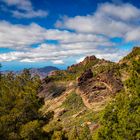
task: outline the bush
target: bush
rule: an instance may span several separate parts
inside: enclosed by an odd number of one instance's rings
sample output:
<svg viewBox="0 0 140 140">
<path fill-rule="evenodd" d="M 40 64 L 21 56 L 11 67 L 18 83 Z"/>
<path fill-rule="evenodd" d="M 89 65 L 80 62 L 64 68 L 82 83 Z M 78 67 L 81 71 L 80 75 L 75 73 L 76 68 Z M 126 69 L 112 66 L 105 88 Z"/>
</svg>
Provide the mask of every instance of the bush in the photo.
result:
<svg viewBox="0 0 140 140">
<path fill-rule="evenodd" d="M 39 120 L 36 120 L 29 122 L 24 125 L 21 126 L 20 131 L 20 135 L 22 139 L 30 140 L 35 139 L 39 139 L 40 137 L 41 131 L 41 127 L 39 122 L 37 121 Z"/>
<path fill-rule="evenodd" d="M 138 63 L 134 62 L 133 65 L 133 71 L 132 69 L 130 78 L 126 83 L 127 90 L 125 92 L 118 94 L 114 101 L 112 101 L 112 103 L 107 106 L 103 113 L 103 115 L 100 122 L 101 123 L 101 127 L 97 135 L 97 140 L 127 140 L 139 140 L 140 138 L 140 94 L 140 76 L 139 69 L 140 65 Z"/>
</svg>

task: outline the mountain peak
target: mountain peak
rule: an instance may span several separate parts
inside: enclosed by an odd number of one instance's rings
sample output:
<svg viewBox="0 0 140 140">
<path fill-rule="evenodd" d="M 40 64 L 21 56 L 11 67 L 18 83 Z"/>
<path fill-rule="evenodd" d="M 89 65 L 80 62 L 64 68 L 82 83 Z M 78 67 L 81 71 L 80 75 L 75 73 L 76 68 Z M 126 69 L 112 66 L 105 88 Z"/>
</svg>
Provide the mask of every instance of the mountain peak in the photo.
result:
<svg viewBox="0 0 140 140">
<path fill-rule="evenodd" d="M 92 56 L 88 56 L 81 62 L 80 63 L 84 65 L 85 65 L 90 62 L 95 61 L 97 59 L 93 54 Z"/>
<path fill-rule="evenodd" d="M 76 68 L 85 66 L 95 62 L 98 60 L 94 55 L 90 56 L 87 56 L 82 62 L 75 64 L 74 64 L 70 66 L 69 66 L 67 70 L 70 71 L 72 71 Z"/>
<path fill-rule="evenodd" d="M 121 60 L 118 62 L 121 64 L 126 63 L 127 64 L 131 64 L 129 63 L 133 60 L 140 60 L 140 47 L 134 47 L 130 53 L 125 57 Z"/>
<path fill-rule="evenodd" d="M 136 46 L 132 49 L 132 53 L 134 51 L 139 51 L 140 49 L 140 47 Z"/>
</svg>

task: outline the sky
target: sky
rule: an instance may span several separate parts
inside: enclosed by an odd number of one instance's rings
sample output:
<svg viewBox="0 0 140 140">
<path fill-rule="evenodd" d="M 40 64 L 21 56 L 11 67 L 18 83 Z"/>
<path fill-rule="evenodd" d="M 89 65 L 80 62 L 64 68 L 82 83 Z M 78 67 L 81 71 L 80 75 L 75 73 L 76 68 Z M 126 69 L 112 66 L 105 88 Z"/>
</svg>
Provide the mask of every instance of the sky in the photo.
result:
<svg viewBox="0 0 140 140">
<path fill-rule="evenodd" d="M 2 65 L 2 70 L 20 70 L 24 68 L 51 66 L 55 66 L 61 69 L 65 69 L 69 65 L 80 62 L 87 56 L 94 55 L 98 58 L 103 58 L 112 61 L 117 62 L 131 51 L 134 46 L 140 46 L 140 4 L 139 0 L 0 0 L 0 62 Z"/>
</svg>

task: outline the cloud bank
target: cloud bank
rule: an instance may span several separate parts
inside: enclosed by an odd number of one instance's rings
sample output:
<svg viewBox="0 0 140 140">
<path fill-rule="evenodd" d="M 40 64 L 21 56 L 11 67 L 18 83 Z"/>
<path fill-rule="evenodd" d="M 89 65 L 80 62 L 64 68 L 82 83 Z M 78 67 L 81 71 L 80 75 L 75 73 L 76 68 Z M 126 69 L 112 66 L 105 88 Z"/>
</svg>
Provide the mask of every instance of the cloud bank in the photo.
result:
<svg viewBox="0 0 140 140">
<path fill-rule="evenodd" d="M 105 35 L 109 37 L 121 37 L 125 39 L 125 41 L 135 41 L 140 40 L 140 26 L 139 28 L 140 20 L 140 9 L 137 8 L 132 5 L 127 3 L 127 4 L 116 5 L 114 4 L 106 3 L 104 4 L 100 4 L 98 7 L 96 12 L 91 15 L 83 16 L 77 16 L 73 18 L 68 17 L 64 17 L 62 20 L 58 20 L 56 24 L 56 27 L 65 29 L 69 29 L 73 30 L 77 32 L 85 33 L 89 33 L 100 34 Z"/>
<path fill-rule="evenodd" d="M 108 60 L 117 61 L 129 52 L 125 50 L 118 47 L 117 46 L 126 44 L 132 42 L 138 42 L 140 39 L 140 29 L 139 25 L 140 21 L 140 9 L 130 4 L 125 4 L 117 5 L 110 3 L 105 3 L 99 5 L 97 9 L 93 14 L 85 16 L 65 17 L 57 21 L 55 25 L 57 29 L 47 29 L 40 26 L 35 23 L 31 23 L 30 25 L 26 25 L 12 24 L 8 22 L 4 21 L 0 21 L 0 47 L 12 49 L 14 51 L 7 53 L 0 53 L 0 62 L 9 61 L 32 62 L 50 61 L 55 64 L 64 64 L 69 57 L 73 58 L 77 62 L 81 61 L 85 56 L 90 55 L 95 55 L 100 58 L 104 58 Z M 10 6 L 16 6 L 18 10 L 22 9 L 26 11 L 34 12 L 32 5 L 29 0 L 23 0 L 23 3 L 18 3 L 18 0 L 6 0 L 5 2 Z M 120 38 L 124 41 L 120 42 L 115 42 L 111 40 L 115 38 Z M 50 41 L 56 43 L 49 43 Z"/>
</svg>

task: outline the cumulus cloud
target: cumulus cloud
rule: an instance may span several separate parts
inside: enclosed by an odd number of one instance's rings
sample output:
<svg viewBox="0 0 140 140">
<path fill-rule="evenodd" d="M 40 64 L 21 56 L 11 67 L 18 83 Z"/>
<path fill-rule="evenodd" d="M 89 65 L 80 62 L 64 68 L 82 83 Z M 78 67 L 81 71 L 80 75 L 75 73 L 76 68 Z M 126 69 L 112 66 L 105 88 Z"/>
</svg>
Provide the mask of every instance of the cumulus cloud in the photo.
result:
<svg viewBox="0 0 140 140">
<path fill-rule="evenodd" d="M 23 1 L 19 0 L 0 0 L 2 1 L 8 5 L 9 6 L 15 6 L 19 9 L 21 10 L 25 10 L 29 11 L 33 9 L 32 4 L 29 0 L 21 0 Z"/>
<path fill-rule="evenodd" d="M 126 38 L 125 36 L 126 41 L 140 41 L 140 27 L 139 27 L 135 29 L 134 29 L 127 33 L 126 34 Z"/>
<path fill-rule="evenodd" d="M 115 5 L 115 4 L 106 3 L 104 4 L 100 4 L 94 14 L 85 16 L 78 16 L 70 18 L 66 16 L 64 19 L 60 20 L 56 23 L 56 27 L 63 28 L 63 30 L 57 29 L 46 29 L 35 23 L 31 23 L 30 25 L 26 25 L 12 24 L 8 22 L 4 21 L 0 21 L 0 48 L 8 48 L 16 50 L 14 51 L 0 54 L 0 62 L 7 61 L 11 61 L 30 62 L 28 63 L 36 62 L 47 61 L 51 62 L 55 64 L 64 64 L 67 58 L 73 58 L 76 62 L 80 62 L 85 56 L 94 55 L 99 58 L 103 58 L 108 60 L 117 61 L 128 53 L 128 51 L 117 48 L 118 42 L 114 43 L 110 40 L 114 37 L 119 37 L 124 38 L 124 42 L 121 42 L 124 44 L 131 41 L 136 41 L 140 40 L 140 28 L 138 23 L 140 22 L 139 18 L 140 14 L 139 15 L 140 10 L 132 5 L 128 4 Z M 28 3 L 28 10 L 33 9 L 31 4 Z M 16 0 L 14 4 L 14 0 L 13 3 L 9 3 L 9 5 L 14 5 L 18 5 Z M 52 44 L 46 43 L 50 41 L 57 42 Z M 34 49 L 32 45 L 37 45 Z M 21 8 L 25 7 L 20 5 Z M 75 31 L 70 31 L 69 29 L 73 30 Z M 28 14 L 28 15 L 30 19 L 30 15 Z"/>
<path fill-rule="evenodd" d="M 96 11 L 96 12 L 91 15 L 83 16 L 78 16 L 70 18 L 71 17 L 65 17 L 61 20 L 58 20 L 55 25 L 59 28 L 62 28 L 74 30 L 77 32 L 85 33 L 89 33 L 100 34 L 105 35 L 111 37 L 122 37 L 127 41 L 135 41 L 136 37 L 135 38 L 129 37 L 129 33 L 131 37 L 131 32 L 134 30 L 139 30 L 139 24 L 136 24 L 140 22 L 140 9 L 139 9 L 134 6 L 130 4 L 124 4 L 118 5 L 109 3 L 105 3 L 100 5 L 99 5 Z M 136 35 L 140 36 L 140 32 Z"/>
<path fill-rule="evenodd" d="M 52 61 L 54 64 L 64 64 L 64 61 L 62 60 L 56 60 Z"/>
<path fill-rule="evenodd" d="M 132 5 L 128 3 L 126 4 L 117 5 L 113 4 L 105 3 L 106 4 L 101 4 L 98 9 L 98 12 L 108 16 L 111 16 L 113 18 L 117 18 L 123 20 L 131 20 L 135 19 L 133 20 L 137 19 L 138 20 L 137 18 L 140 17 L 140 9 L 139 9 Z"/>
<path fill-rule="evenodd" d="M 19 50 L 27 49 L 33 44 L 40 43 L 44 41 L 51 40 L 56 40 L 60 43 L 67 44 L 65 43 L 83 42 L 94 42 L 95 44 L 98 43 L 108 43 L 108 39 L 105 37 L 101 36 L 97 36 L 93 34 L 88 34 L 88 35 L 80 33 L 74 33 L 67 31 L 62 31 L 54 29 L 50 29 L 48 30 L 34 23 L 33 23 L 29 25 L 20 25 L 16 24 L 14 25 L 8 22 L 2 21 L 0 23 L 0 47 L 7 48 L 18 49 Z"/>
<path fill-rule="evenodd" d="M 43 41 L 45 37 L 45 34 L 46 30 L 42 28 L 38 25 L 33 23 L 27 26 L 21 25 L 14 25 L 8 22 L 3 21 L 1 22 L 0 23 L 0 47 L 3 48 L 21 49 L 24 49 L 26 47 L 39 42 Z"/>
<path fill-rule="evenodd" d="M 17 8 L 17 10 L 11 10 L 4 8 L 6 10 L 3 10 L 11 13 L 12 13 L 13 16 L 17 18 L 30 18 L 41 17 L 45 17 L 49 14 L 48 13 L 47 11 L 39 10 L 35 10 L 30 0 L 0 0 L 2 1 L 7 5 L 10 7 L 13 6 Z"/>
<path fill-rule="evenodd" d="M 38 48 L 30 49 L 32 50 L 22 52 L 22 51 L 13 52 L 1 54 L 0 57 L 0 61 L 12 61 L 16 60 L 22 62 L 34 62 L 47 61 L 51 61 L 55 64 L 63 64 L 66 59 L 70 57 L 75 58 L 78 56 L 96 55 L 98 57 L 103 58 L 107 58 L 107 60 L 111 60 L 116 61 L 121 57 L 119 56 L 124 56 L 124 55 L 129 52 L 123 51 L 123 52 L 118 49 L 115 46 L 114 48 L 109 46 L 101 46 L 95 45 L 90 42 L 84 42 L 79 43 L 61 44 L 58 46 L 59 45 L 41 44 Z M 82 59 L 78 60 L 81 61 L 81 60 Z M 77 60 L 76 62 L 78 62 Z"/>
</svg>

